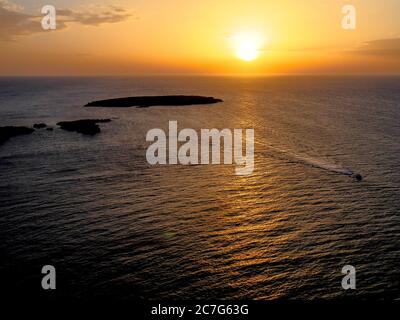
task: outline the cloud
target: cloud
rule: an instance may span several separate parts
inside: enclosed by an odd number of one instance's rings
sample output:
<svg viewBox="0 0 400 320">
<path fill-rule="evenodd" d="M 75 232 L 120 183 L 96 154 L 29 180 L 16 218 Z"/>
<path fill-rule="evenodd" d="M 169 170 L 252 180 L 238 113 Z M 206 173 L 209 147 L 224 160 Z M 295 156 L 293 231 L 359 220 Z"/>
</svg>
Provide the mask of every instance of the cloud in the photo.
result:
<svg viewBox="0 0 400 320">
<path fill-rule="evenodd" d="M 58 10 L 57 13 L 58 17 L 65 23 L 70 22 L 74 22 L 79 23 L 85 25 L 97 26 L 101 24 L 108 23 L 116 23 L 121 22 L 131 17 L 131 14 L 125 9 L 113 6 L 109 6 L 107 10 L 103 9 L 102 11 L 98 12 L 84 11 L 62 10 Z"/>
<path fill-rule="evenodd" d="M 7 41 L 15 39 L 15 37 L 29 35 L 34 33 L 43 32 L 41 25 L 41 19 L 44 17 L 40 15 L 34 15 L 23 12 L 23 8 L 6 0 L 0 0 L 0 41 Z M 70 23 L 77 23 L 90 26 L 98 26 L 107 23 L 116 23 L 124 21 L 131 17 L 131 14 L 125 9 L 112 5 L 105 7 L 95 7 L 93 6 L 88 9 L 80 11 L 76 11 L 67 9 L 61 9 L 57 10 L 57 30 L 65 29 Z"/>
<path fill-rule="evenodd" d="M 400 38 L 393 38 L 391 39 L 384 39 L 369 41 L 364 43 L 359 47 L 351 51 L 352 54 L 367 55 L 372 56 L 400 58 Z"/>
<path fill-rule="evenodd" d="M 40 23 L 35 16 L 23 13 L 22 12 L 22 8 L 16 5 L 4 0 L 0 0 L 0 40 L 9 40 L 16 36 L 27 35 L 42 30 Z"/>
<path fill-rule="evenodd" d="M 0 0 L 0 7 L 4 8 L 5 9 L 13 11 L 23 10 L 23 7 L 17 4 L 11 3 L 6 0 Z"/>
</svg>

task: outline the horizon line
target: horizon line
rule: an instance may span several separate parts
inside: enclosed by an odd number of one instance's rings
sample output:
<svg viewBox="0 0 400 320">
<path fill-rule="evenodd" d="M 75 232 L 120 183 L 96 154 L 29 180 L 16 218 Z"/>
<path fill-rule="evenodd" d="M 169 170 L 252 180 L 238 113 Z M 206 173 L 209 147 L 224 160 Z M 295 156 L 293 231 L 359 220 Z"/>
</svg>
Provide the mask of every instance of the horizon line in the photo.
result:
<svg viewBox="0 0 400 320">
<path fill-rule="evenodd" d="M 61 75 L 49 74 L 0 74 L 0 78 L 98 78 L 127 77 L 261 77 L 305 77 L 303 76 L 312 77 L 377 77 L 396 77 L 400 76 L 400 73 L 270 73 L 266 74 L 252 73 L 233 73 L 217 74 L 195 73 L 144 73 L 142 74 L 100 74 L 96 75 L 90 74 L 59 74 Z"/>
</svg>

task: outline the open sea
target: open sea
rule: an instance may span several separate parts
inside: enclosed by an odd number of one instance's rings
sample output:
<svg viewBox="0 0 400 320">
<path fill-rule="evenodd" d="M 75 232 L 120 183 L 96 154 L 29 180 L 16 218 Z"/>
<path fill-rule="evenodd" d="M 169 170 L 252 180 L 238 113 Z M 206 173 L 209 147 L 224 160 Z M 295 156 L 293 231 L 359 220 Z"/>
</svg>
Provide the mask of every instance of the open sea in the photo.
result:
<svg viewBox="0 0 400 320">
<path fill-rule="evenodd" d="M 57 271 L 57 289 L 52 294 L 58 297 L 133 299 L 269 299 L 400 298 L 400 77 L 330 77 L 282 76 L 253 78 L 227 77 L 210 77 L 0 78 L 0 126 L 15 125 L 31 126 L 35 123 L 44 122 L 53 127 L 55 131 L 37 130 L 31 135 L 14 137 L 0 147 L 0 271 L 2 287 L 15 292 L 44 295 L 41 285 L 42 265 L 54 265 Z M 179 129 L 255 128 L 255 171 L 249 176 L 235 176 L 235 165 L 176 165 L 150 166 L 146 160 L 146 132 L 154 127 L 167 129 L 169 120 L 177 120 Z M 222 98 L 224 103 L 199 106 L 134 108 L 84 108 L 85 103 L 95 100 L 138 95 L 162 95 L 193 94 Z M 86 119 L 111 118 L 113 122 L 100 124 L 102 132 L 94 137 L 61 130 L 56 125 L 57 121 Z M 357 289 L 344 291 L 341 284 L 345 264 L 356 267 Z M 364 179 L 361 183 L 348 176 L 349 172 L 361 173 Z"/>
</svg>

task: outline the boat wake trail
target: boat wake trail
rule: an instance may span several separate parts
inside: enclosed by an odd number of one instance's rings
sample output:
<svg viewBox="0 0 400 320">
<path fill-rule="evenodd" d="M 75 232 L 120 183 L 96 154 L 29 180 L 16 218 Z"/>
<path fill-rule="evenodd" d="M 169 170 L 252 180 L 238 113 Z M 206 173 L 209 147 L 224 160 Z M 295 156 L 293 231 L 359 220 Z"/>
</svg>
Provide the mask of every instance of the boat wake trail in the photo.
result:
<svg viewBox="0 0 400 320">
<path fill-rule="evenodd" d="M 344 167 L 338 164 L 332 163 L 326 160 L 313 157 L 307 155 L 303 155 L 268 144 L 262 144 L 262 145 L 271 149 L 277 152 L 286 156 L 286 157 L 309 166 L 340 174 L 346 175 L 360 181 L 363 179 L 361 174 L 354 172 L 352 169 Z"/>
</svg>

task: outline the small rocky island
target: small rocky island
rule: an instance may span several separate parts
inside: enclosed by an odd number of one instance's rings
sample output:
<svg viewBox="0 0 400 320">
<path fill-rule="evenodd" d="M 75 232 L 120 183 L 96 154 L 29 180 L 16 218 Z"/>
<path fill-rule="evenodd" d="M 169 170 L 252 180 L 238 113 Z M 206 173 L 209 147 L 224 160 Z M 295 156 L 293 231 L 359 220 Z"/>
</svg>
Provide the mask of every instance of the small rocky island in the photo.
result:
<svg viewBox="0 0 400 320">
<path fill-rule="evenodd" d="M 143 96 L 120 98 L 104 100 L 94 101 L 89 103 L 84 106 L 87 107 L 137 107 L 144 108 L 152 106 L 177 106 L 194 105 L 213 104 L 223 102 L 223 100 L 212 97 L 197 96 L 175 95 L 168 95 L 166 96 Z"/>
<path fill-rule="evenodd" d="M 33 128 L 38 129 L 42 129 L 47 127 L 47 124 L 45 123 L 35 123 L 33 126 Z"/>
<path fill-rule="evenodd" d="M 60 128 L 64 130 L 76 132 L 87 135 L 94 135 L 100 132 L 101 130 L 98 124 L 99 123 L 104 123 L 111 122 L 111 119 L 81 119 L 83 120 L 68 121 L 58 122 L 57 125 L 61 127 Z"/>
<path fill-rule="evenodd" d="M 27 135 L 33 133 L 35 130 L 31 128 L 20 126 L 7 126 L 5 127 L 0 127 L 0 144 L 2 144 L 9 140 L 12 136 L 13 137 L 21 135 Z"/>
</svg>

